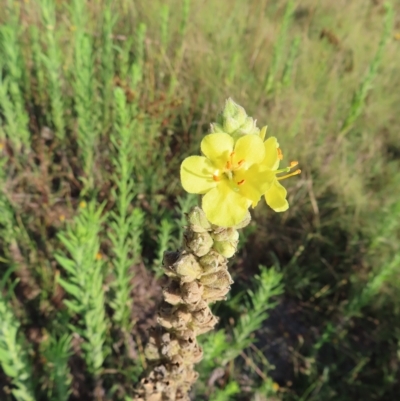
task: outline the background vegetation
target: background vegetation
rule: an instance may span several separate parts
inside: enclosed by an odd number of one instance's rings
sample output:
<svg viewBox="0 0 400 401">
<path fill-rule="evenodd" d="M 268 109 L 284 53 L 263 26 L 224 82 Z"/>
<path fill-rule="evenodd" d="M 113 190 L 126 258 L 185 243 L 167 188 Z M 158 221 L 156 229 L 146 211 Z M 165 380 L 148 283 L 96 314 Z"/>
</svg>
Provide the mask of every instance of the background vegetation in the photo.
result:
<svg viewBox="0 0 400 401">
<path fill-rule="evenodd" d="M 300 1 L 102 0 L 90 1 L 0 0 L 0 344 L 0 400 L 130 400 L 144 364 L 143 350 L 147 331 L 154 322 L 162 281 L 159 268 L 164 250 L 179 247 L 185 222 L 182 214 L 199 200 L 184 193 L 179 184 L 179 165 L 183 158 L 198 151 L 199 142 L 229 95 L 279 139 L 286 161 L 299 160 L 303 174 L 286 182 L 291 206 L 287 213 L 275 214 L 264 205 L 255 210 L 253 222 L 243 233 L 241 250 L 231 268 L 235 283 L 229 301 L 215 307 L 221 319 L 219 330 L 203 339 L 206 357 L 199 367 L 201 376 L 192 398 L 198 400 L 367 400 L 394 400 L 400 392 L 400 199 L 400 112 L 400 3 L 375 0 Z"/>
</svg>

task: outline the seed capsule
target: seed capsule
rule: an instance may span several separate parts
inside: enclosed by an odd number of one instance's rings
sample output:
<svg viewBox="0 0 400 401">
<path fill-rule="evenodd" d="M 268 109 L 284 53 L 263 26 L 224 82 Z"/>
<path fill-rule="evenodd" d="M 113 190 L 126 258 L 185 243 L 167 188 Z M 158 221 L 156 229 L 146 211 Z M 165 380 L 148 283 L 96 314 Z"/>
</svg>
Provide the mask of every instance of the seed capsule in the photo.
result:
<svg viewBox="0 0 400 401">
<path fill-rule="evenodd" d="M 201 257 L 207 254 L 210 250 L 213 244 L 213 240 L 208 232 L 197 233 L 193 232 L 187 232 L 185 235 L 185 243 L 187 248 L 196 256 Z"/>
<path fill-rule="evenodd" d="M 195 304 L 199 302 L 201 298 L 204 289 L 203 285 L 196 280 L 189 283 L 183 283 L 181 286 L 181 294 L 182 300 L 186 303 Z"/>
<path fill-rule="evenodd" d="M 175 273 L 181 278 L 182 282 L 189 282 L 193 281 L 199 277 L 202 273 L 202 266 L 198 263 L 196 259 L 192 254 L 184 252 L 173 266 L 172 268 Z"/>
</svg>

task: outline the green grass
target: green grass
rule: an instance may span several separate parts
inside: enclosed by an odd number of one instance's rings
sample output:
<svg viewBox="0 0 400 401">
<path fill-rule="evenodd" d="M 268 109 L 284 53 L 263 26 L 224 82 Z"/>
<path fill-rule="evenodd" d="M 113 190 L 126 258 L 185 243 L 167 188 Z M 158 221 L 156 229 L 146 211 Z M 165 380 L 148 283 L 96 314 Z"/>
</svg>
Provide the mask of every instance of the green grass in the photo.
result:
<svg viewBox="0 0 400 401">
<path fill-rule="evenodd" d="M 184 214 L 199 200 L 184 193 L 179 182 L 179 166 L 184 157 L 198 153 L 200 141 L 230 96 L 279 139 L 285 163 L 298 159 L 303 174 L 286 181 L 290 211 L 277 215 L 262 204 L 253 213 L 253 223 L 242 232 L 240 251 L 230 269 L 235 282 L 230 300 L 213 306 L 221 320 L 217 331 L 204 339 L 205 355 L 192 399 L 309 401 L 326 400 L 392 400 L 399 396 L 400 362 L 399 200 L 400 164 L 398 96 L 400 53 L 396 20 L 400 3 L 356 0 L 351 2 L 279 1 L 216 2 L 188 1 L 108 1 L 0 0 L 0 161 L 0 400 L 129 400 L 144 365 L 143 349 L 148 328 L 155 323 L 157 303 L 161 296 L 160 262 L 164 251 L 178 248 L 183 236 Z"/>
</svg>

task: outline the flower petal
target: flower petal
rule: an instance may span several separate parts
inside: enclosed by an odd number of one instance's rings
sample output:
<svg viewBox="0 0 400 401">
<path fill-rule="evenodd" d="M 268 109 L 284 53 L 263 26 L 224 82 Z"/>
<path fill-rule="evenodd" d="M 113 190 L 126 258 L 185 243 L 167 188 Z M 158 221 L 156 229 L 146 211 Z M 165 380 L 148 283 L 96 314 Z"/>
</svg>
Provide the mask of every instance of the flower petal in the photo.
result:
<svg viewBox="0 0 400 401">
<path fill-rule="evenodd" d="M 180 171 L 182 187 L 189 193 L 204 194 L 213 188 L 218 184 L 213 179 L 215 168 L 211 162 L 206 158 L 202 156 L 190 156 L 182 162 Z"/>
<path fill-rule="evenodd" d="M 265 194 L 270 187 L 273 181 L 276 180 L 276 175 L 267 168 L 259 164 L 254 164 L 247 170 L 242 169 L 235 172 L 234 177 L 235 182 L 238 184 L 239 192 L 245 197 L 249 199 L 254 203 L 258 201 L 263 194 Z"/>
<path fill-rule="evenodd" d="M 240 223 L 246 216 L 251 203 L 251 201 L 247 199 L 237 192 L 235 192 L 228 181 L 223 181 L 218 184 L 218 186 L 209 191 L 202 199 L 202 207 L 208 220 L 214 224 L 223 227 L 231 227 Z"/>
<path fill-rule="evenodd" d="M 272 184 L 269 190 L 265 194 L 266 203 L 276 212 L 281 212 L 285 211 L 290 207 L 286 199 L 287 192 L 285 188 L 276 180 Z"/>
<path fill-rule="evenodd" d="M 264 159 L 265 151 L 262 139 L 256 135 L 245 135 L 237 140 L 234 151 L 235 151 L 233 163 L 237 163 L 245 159 L 247 167 L 253 164 L 262 162 Z"/>
<path fill-rule="evenodd" d="M 220 168 L 221 169 L 225 167 L 226 163 L 229 159 L 234 147 L 234 140 L 229 134 L 225 133 L 216 133 L 212 134 L 206 135 L 203 139 L 201 143 L 201 151 L 206 157 L 212 161 L 216 168 Z"/>
<path fill-rule="evenodd" d="M 277 149 L 279 146 L 277 139 L 274 137 L 270 137 L 264 142 L 265 154 L 265 158 L 263 162 L 264 165 L 272 170 L 276 170 L 279 166 L 279 161 L 278 153 Z"/>
</svg>

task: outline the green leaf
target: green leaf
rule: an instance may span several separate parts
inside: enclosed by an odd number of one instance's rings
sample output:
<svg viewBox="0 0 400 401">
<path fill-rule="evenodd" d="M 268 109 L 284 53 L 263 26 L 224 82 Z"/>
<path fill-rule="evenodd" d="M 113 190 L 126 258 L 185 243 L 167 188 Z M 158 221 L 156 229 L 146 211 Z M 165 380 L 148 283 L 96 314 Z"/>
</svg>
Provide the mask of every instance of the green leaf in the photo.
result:
<svg viewBox="0 0 400 401">
<path fill-rule="evenodd" d="M 79 299 L 81 294 L 81 289 L 77 286 L 73 284 L 72 284 L 60 277 L 58 277 L 58 283 L 70 294 Z"/>
</svg>

